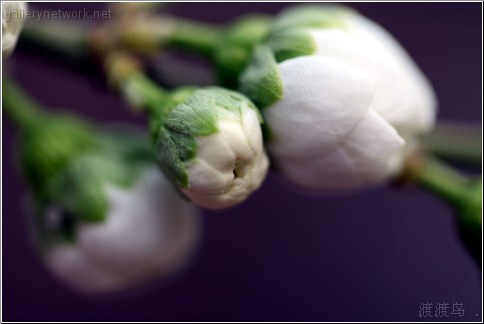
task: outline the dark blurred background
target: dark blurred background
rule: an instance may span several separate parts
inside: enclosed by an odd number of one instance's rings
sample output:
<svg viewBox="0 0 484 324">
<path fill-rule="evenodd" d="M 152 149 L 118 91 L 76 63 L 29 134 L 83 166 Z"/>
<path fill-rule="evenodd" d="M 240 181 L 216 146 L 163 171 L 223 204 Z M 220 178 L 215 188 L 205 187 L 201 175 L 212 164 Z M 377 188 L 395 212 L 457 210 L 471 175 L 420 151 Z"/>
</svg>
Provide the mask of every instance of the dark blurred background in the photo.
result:
<svg viewBox="0 0 484 324">
<path fill-rule="evenodd" d="M 346 196 L 328 197 L 309 197 L 294 192 L 271 174 L 260 190 L 241 206 L 225 212 L 203 212 L 204 241 L 191 267 L 172 281 L 138 294 L 115 298 L 89 299 L 67 289 L 46 271 L 32 247 L 24 205 L 25 187 L 19 179 L 13 156 L 15 131 L 5 119 L 2 124 L 3 200 L 2 250 L 3 254 L 3 320 L 8 321 L 417 321 L 421 320 L 482 321 L 481 272 L 461 244 L 457 234 L 452 212 L 443 202 L 416 188 L 378 188 Z M 433 83 L 440 103 L 439 119 L 472 122 L 482 126 L 482 34 L 482 3 L 351 3 L 350 5 L 387 28 L 407 49 Z M 106 91 L 90 78 L 53 61 L 49 61 L 28 52 L 21 47 L 4 66 L 44 105 L 69 109 L 99 122 L 126 121 L 144 125 L 143 115 L 133 116 L 115 95 Z M 225 23 L 244 13 L 257 12 L 276 13 L 288 4 L 276 3 L 171 3 L 164 10 L 183 16 L 215 23 Z M 419 304 L 437 302 L 462 303 L 465 310 L 464 317 L 449 314 L 449 318 L 419 318 Z M 99 9 L 105 5 L 97 3 L 32 3 L 30 9 Z"/>
</svg>

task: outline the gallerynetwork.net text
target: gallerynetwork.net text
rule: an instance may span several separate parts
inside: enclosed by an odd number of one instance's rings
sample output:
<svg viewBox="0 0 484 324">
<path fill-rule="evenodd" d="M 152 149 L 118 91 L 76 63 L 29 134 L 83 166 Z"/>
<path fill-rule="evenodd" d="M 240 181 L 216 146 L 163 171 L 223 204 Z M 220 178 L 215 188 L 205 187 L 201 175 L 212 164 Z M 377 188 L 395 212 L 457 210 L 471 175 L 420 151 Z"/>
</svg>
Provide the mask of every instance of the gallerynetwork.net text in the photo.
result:
<svg viewBox="0 0 484 324">
<path fill-rule="evenodd" d="M 102 10 L 89 10 L 85 9 L 79 10 L 23 10 L 11 12 L 6 12 L 4 17 L 8 23 L 8 21 L 22 18 L 30 20 L 34 20 L 38 22 L 42 20 L 61 19 L 81 19 L 85 20 L 92 19 L 111 19 L 112 9 Z"/>
</svg>

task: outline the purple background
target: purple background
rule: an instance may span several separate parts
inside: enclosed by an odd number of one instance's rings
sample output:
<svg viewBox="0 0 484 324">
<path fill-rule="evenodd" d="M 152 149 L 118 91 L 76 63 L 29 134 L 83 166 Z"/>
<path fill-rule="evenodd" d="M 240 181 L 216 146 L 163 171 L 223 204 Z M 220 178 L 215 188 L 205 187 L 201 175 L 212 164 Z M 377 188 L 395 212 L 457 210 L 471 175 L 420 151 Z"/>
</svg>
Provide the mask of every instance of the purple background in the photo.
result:
<svg viewBox="0 0 484 324">
<path fill-rule="evenodd" d="M 203 219 L 205 229 L 203 245 L 191 267 L 175 280 L 142 294 L 121 298 L 95 300 L 80 296 L 58 283 L 43 267 L 32 248 L 23 203 L 24 188 L 13 165 L 14 129 L 4 120 L 2 127 L 3 155 L 3 225 L 2 229 L 3 263 L 3 320 L 14 321 L 329 321 L 418 321 L 419 302 L 462 302 L 466 311 L 464 318 L 450 316 L 449 320 L 481 321 L 481 272 L 462 246 L 456 233 L 451 212 L 441 201 L 415 188 L 380 188 L 346 196 L 330 197 L 310 197 L 295 193 L 271 174 L 260 190 L 241 206 L 225 212 L 204 212 Z M 373 4 L 356 3 L 351 5 L 389 29 L 409 51 L 435 86 L 440 103 L 439 118 L 482 123 L 481 91 L 481 3 L 417 3 Z M 43 60 L 19 49 L 8 63 L 10 72 L 43 104 L 54 107 L 68 107 L 96 121 L 133 121 L 143 126 L 143 116 L 133 117 L 117 98 L 92 85 L 86 77 L 55 63 Z M 285 5 L 276 3 L 190 4 L 178 3 L 168 9 L 174 13 L 211 22 L 227 22 L 243 13 L 256 11 L 274 13 Z M 51 4 L 33 4 L 30 8 L 97 9 L 101 4 Z"/>
</svg>

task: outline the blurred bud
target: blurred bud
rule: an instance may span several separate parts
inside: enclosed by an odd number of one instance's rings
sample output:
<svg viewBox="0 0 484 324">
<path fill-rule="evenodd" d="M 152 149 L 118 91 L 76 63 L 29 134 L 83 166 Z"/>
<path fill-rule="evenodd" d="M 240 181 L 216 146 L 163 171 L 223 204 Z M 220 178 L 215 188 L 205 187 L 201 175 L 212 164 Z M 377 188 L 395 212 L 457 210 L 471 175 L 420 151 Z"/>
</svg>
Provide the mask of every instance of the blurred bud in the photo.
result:
<svg viewBox="0 0 484 324">
<path fill-rule="evenodd" d="M 2 2 L 2 56 L 5 60 L 11 53 L 14 49 L 22 28 L 27 9 L 27 2 Z"/>
<path fill-rule="evenodd" d="M 81 292 L 95 294 L 112 293 L 132 288 L 157 278 L 163 278 L 181 268 L 190 258 L 198 242 L 199 227 L 196 209 L 190 204 L 183 200 L 156 168 L 155 159 L 148 139 L 127 129 L 120 131 L 100 132 L 77 119 L 42 115 L 22 130 L 19 147 L 24 173 L 33 190 L 36 206 L 35 227 L 41 251 L 49 268 L 66 284 Z"/>
<path fill-rule="evenodd" d="M 25 179 L 30 186 L 33 205 L 33 226 L 39 248 L 49 267 L 66 284 L 84 293 L 112 293 L 132 288 L 159 277 L 163 278 L 179 269 L 188 261 L 198 242 L 199 228 L 195 207 L 181 198 L 157 169 L 155 157 L 149 139 L 128 127 L 98 129 L 76 118 L 46 113 L 13 82 L 7 78 L 3 80 L 3 93 L 2 102 L 9 117 L 18 127 L 20 138 L 16 147 L 20 154 L 20 163 Z"/>
<path fill-rule="evenodd" d="M 70 232 L 66 239 L 51 240 L 43 253 L 48 266 L 60 280 L 78 291 L 91 294 L 114 293 L 135 287 L 157 279 L 163 279 L 181 269 L 190 259 L 198 242 L 199 232 L 198 216 L 194 207 L 179 197 L 155 166 L 145 166 L 132 184 L 126 186 L 105 182 L 102 188 L 107 199 L 106 217 L 102 222 L 94 223 L 79 219 L 61 207 L 53 205 L 49 207 L 43 217 L 45 228 L 51 231 L 50 236 L 59 231 Z"/>
</svg>

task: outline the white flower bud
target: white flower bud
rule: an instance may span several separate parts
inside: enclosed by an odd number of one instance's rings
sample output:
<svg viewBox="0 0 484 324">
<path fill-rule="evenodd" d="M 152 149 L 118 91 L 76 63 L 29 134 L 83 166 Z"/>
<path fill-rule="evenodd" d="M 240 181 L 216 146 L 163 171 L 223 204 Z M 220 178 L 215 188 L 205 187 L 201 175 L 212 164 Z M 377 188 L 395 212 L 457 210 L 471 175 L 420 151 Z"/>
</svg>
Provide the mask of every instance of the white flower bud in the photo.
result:
<svg viewBox="0 0 484 324">
<path fill-rule="evenodd" d="M 183 194 L 198 206 L 214 209 L 228 208 L 242 202 L 260 187 L 265 178 L 269 163 L 264 149 L 261 126 L 262 118 L 258 110 L 249 98 L 237 92 L 218 87 L 194 88 L 181 88 L 168 94 L 140 72 L 127 76 L 120 86 L 122 92 L 131 105 L 149 111 L 151 132 L 159 164 L 164 173 Z"/>
<path fill-rule="evenodd" d="M 255 51 L 253 59 L 241 78 L 241 90 L 257 103 L 262 109 L 270 134 L 267 146 L 275 165 L 287 179 L 303 188 L 330 190 L 345 190 L 383 182 L 399 172 L 406 150 L 417 134 L 431 129 L 434 123 L 436 110 L 435 96 L 429 83 L 400 45 L 380 27 L 355 13 L 343 7 L 322 7 L 296 8 L 282 15 L 275 23 L 267 41 Z"/>
<path fill-rule="evenodd" d="M 205 208 L 218 209 L 230 207 L 242 202 L 259 187 L 265 178 L 269 162 L 263 146 L 262 132 L 260 124 L 261 118 L 258 111 L 248 98 L 235 92 L 216 87 L 197 90 L 185 100 L 171 111 L 167 121 L 154 128 L 160 164 L 166 174 L 170 176 L 180 190 L 194 203 Z"/>
<path fill-rule="evenodd" d="M 348 189 L 380 181 L 395 173 L 399 165 L 404 142 L 392 126 L 381 117 L 372 106 L 372 101 L 375 91 L 374 81 L 365 74 L 350 67 L 340 61 L 318 57 L 301 57 L 288 60 L 279 65 L 283 88 L 284 98 L 265 110 L 265 116 L 273 135 L 267 147 L 276 161 L 276 165 L 287 178 L 301 187 L 315 189 Z"/>
<path fill-rule="evenodd" d="M 105 189 L 108 201 L 108 210 L 106 218 L 102 223 L 92 223 L 84 222 L 77 225 L 73 242 L 58 242 L 51 245 L 44 254 L 48 266 L 60 280 L 75 289 L 88 294 L 112 293 L 132 288 L 155 278 L 163 278 L 181 268 L 189 259 L 196 245 L 199 235 L 199 222 L 194 207 L 180 197 L 172 188 L 170 183 L 164 179 L 156 167 L 146 167 L 137 181 L 129 188 L 125 188 L 106 184 Z M 51 209 L 46 217 L 53 228 L 66 220 L 59 210 Z"/>
<path fill-rule="evenodd" d="M 3 59 L 7 58 L 11 53 L 15 47 L 17 41 L 24 22 L 24 17 L 26 13 L 27 7 L 27 2 L 2 2 L 2 53 Z"/>
</svg>

